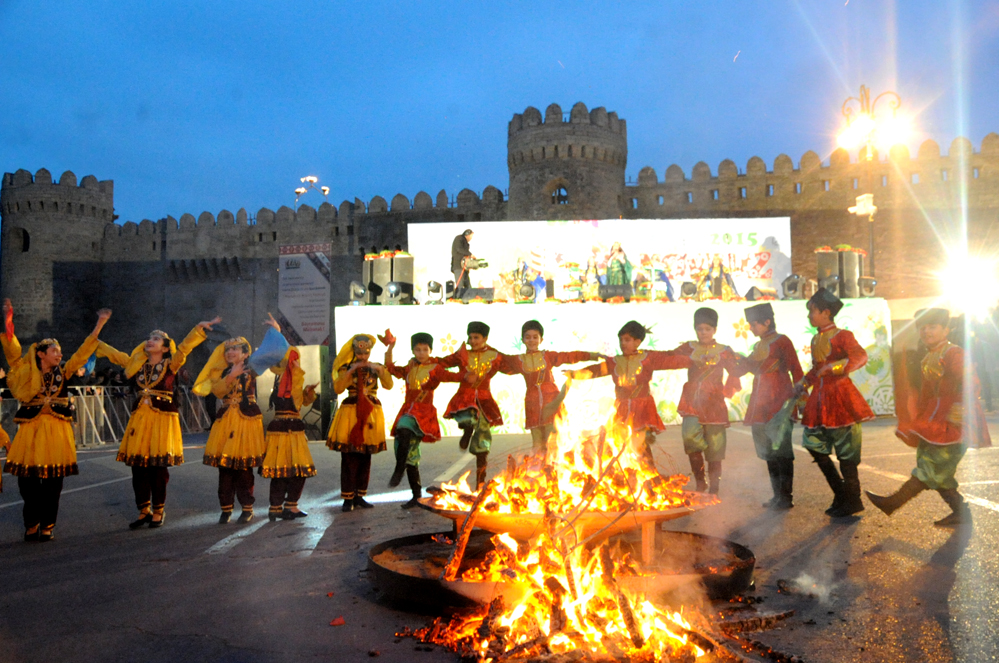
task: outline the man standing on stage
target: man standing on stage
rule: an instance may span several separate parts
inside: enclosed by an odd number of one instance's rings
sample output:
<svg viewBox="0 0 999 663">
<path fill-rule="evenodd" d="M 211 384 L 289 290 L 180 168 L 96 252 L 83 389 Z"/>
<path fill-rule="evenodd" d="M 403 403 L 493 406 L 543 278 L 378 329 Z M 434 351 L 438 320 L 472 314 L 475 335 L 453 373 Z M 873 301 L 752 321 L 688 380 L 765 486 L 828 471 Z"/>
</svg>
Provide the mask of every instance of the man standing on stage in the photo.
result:
<svg viewBox="0 0 999 663">
<path fill-rule="evenodd" d="M 455 237 L 452 244 L 451 257 L 451 272 L 453 273 L 455 286 L 453 298 L 460 299 L 465 289 L 471 287 L 468 271 L 465 267 L 464 262 L 466 258 L 475 258 L 470 249 L 470 242 L 474 234 L 471 229 L 466 229 L 462 234 Z"/>
</svg>

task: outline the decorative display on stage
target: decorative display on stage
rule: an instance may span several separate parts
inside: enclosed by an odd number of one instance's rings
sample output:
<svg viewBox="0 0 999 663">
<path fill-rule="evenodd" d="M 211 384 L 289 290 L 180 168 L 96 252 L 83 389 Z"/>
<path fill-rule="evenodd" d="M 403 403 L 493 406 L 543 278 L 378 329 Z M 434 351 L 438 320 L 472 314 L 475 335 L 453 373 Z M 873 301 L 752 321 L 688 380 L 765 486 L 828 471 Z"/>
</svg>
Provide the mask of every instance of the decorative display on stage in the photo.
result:
<svg viewBox="0 0 999 663">
<path fill-rule="evenodd" d="M 282 331 L 290 343 L 297 346 L 308 345 L 328 345 L 331 292 L 330 285 L 330 266 L 331 244 L 291 244 L 279 247 L 279 273 L 278 318 Z"/>
<path fill-rule="evenodd" d="M 539 287 L 539 300 L 546 297 L 564 300 L 597 298 L 600 286 L 632 286 L 634 292 L 655 300 L 675 300 L 681 297 L 681 285 L 687 281 L 699 289 L 698 299 L 717 297 L 727 300 L 746 293 L 754 286 L 765 292 L 778 291 L 784 279 L 791 274 L 790 218 L 786 217 L 723 219 L 517 221 L 408 224 L 409 252 L 416 257 L 415 280 L 416 300 L 425 301 L 428 281 L 444 283 L 455 278 L 449 270 L 451 239 L 469 228 L 475 233 L 469 249 L 476 257 L 488 260 L 488 266 L 468 271 L 472 288 L 492 288 L 494 299 L 514 301 L 525 282 Z"/>
<path fill-rule="evenodd" d="M 522 354 L 521 325 L 528 319 L 538 319 L 546 329 L 541 350 L 569 351 L 582 350 L 612 355 L 619 354 L 617 333 L 623 323 L 633 318 L 652 330 L 641 347 L 645 349 L 669 350 L 694 339 L 693 312 L 702 305 L 694 302 L 609 304 L 607 303 L 543 303 L 534 305 L 496 304 L 394 307 L 338 307 L 335 312 L 337 344 L 357 333 L 381 334 L 389 327 L 397 338 L 407 339 L 415 332 L 429 332 L 434 338 L 433 354 L 441 357 L 457 350 L 465 339 L 466 326 L 470 320 L 480 320 L 491 326 L 488 344 L 506 354 Z M 891 325 L 888 304 L 881 298 L 849 299 L 835 319 L 837 325 L 852 332 L 868 354 L 868 363 L 850 376 L 876 415 L 893 415 L 895 411 L 890 351 Z M 810 341 L 815 330 L 808 325 L 805 300 L 772 301 L 777 331 L 790 337 L 805 371 L 811 366 Z M 492 393 L 500 407 L 505 424 L 493 430 L 498 433 L 520 433 L 524 431 L 524 378 L 499 374 L 492 379 Z M 756 342 L 743 315 L 746 303 L 714 301 L 708 304 L 719 313 L 716 340 L 747 356 Z M 575 381 L 566 398 L 566 407 L 575 412 L 612 412 L 615 386 L 608 380 Z M 677 406 L 687 371 L 657 371 L 650 386 L 665 424 L 679 425 Z M 728 402 L 730 421 L 741 421 L 747 407 L 752 385 L 751 375 L 742 379 L 742 389 Z M 386 413 L 396 413 L 404 400 L 405 385 L 399 380 L 394 388 L 379 393 Z M 457 387 L 449 382 L 438 387 L 434 398 L 441 412 Z M 452 420 L 439 420 L 444 436 L 461 434 Z M 396 349 L 396 363 L 405 364 L 410 355 L 402 342 Z M 384 346 L 378 345 L 372 353 L 372 361 L 382 361 Z M 563 380 L 560 370 L 554 372 L 560 385 Z"/>
</svg>

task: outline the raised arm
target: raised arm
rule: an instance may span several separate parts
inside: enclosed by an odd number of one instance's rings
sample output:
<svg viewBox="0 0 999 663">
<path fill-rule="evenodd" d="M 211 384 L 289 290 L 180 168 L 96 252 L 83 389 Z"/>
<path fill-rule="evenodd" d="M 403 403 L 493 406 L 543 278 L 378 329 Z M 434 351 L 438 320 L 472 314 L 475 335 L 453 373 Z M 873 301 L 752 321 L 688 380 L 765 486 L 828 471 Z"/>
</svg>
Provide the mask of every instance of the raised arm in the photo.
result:
<svg viewBox="0 0 999 663">
<path fill-rule="evenodd" d="M 10 299 L 5 299 L 3 303 L 2 310 L 4 321 L 4 327 L 0 339 L 0 344 L 2 344 L 4 354 L 10 367 L 20 360 L 22 349 L 14 331 L 13 318 L 13 308 Z"/>
<path fill-rule="evenodd" d="M 217 316 L 213 320 L 199 322 L 196 326 L 177 347 L 177 351 L 171 359 L 171 368 L 174 372 L 178 371 L 185 362 L 187 357 L 192 350 L 206 340 L 206 330 L 211 330 L 214 324 L 221 322 L 221 318 Z"/>
<path fill-rule="evenodd" d="M 65 364 L 64 371 L 64 375 L 68 376 L 74 374 L 80 368 L 86 364 L 89 359 L 98 349 L 98 336 L 103 327 L 111 316 L 112 313 L 110 309 L 102 309 L 98 311 L 98 320 L 91 334 L 85 339 L 83 343 Z"/>
<path fill-rule="evenodd" d="M 604 358 L 600 353 L 583 351 L 570 351 L 568 352 L 547 352 L 546 354 L 552 366 L 559 366 L 567 364 L 574 364 L 586 361 L 596 361 Z"/>
<path fill-rule="evenodd" d="M 612 371 L 611 363 L 614 360 L 609 358 L 598 363 L 575 370 L 564 370 L 563 373 L 575 380 L 585 380 L 609 376 Z"/>
<path fill-rule="evenodd" d="M 103 341 L 98 341 L 97 348 L 97 357 L 106 358 L 114 364 L 119 366 L 124 367 L 129 363 L 130 355 L 124 352 L 118 350 Z"/>
</svg>

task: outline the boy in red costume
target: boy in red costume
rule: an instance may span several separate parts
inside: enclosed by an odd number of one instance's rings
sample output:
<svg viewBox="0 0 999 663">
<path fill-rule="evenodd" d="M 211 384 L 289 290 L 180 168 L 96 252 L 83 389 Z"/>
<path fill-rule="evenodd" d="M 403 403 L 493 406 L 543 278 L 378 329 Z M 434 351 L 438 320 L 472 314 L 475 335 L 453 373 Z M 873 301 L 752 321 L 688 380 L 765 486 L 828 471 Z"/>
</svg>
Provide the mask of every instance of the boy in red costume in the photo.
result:
<svg viewBox="0 0 999 663">
<path fill-rule="evenodd" d="M 526 383 L 525 406 L 525 428 L 529 429 L 532 435 L 533 448 L 535 452 L 544 452 L 553 429 L 555 412 L 545 412 L 544 408 L 558 397 L 559 389 L 552 376 L 552 368 L 565 364 L 572 364 L 600 359 L 601 354 L 581 351 L 567 352 L 539 351 L 539 346 L 543 339 L 544 327 L 536 320 L 530 320 L 522 325 L 522 339 L 527 350 L 524 354 L 507 356 L 502 373 L 522 375 Z"/>
<path fill-rule="evenodd" d="M 690 360 L 671 351 L 640 351 L 639 347 L 649 331 L 636 321 L 628 321 L 619 332 L 619 344 L 622 354 L 581 369 L 564 372 L 574 379 L 589 379 L 610 376 L 615 383 L 615 419 L 618 426 L 631 429 L 630 445 L 635 452 L 645 456 L 650 463 L 655 464 L 651 446 L 655 441 L 655 434 L 664 430 L 664 424 L 658 414 L 655 402 L 650 391 L 650 384 L 655 370 L 672 370 L 689 367 Z"/>
<path fill-rule="evenodd" d="M 402 505 L 402 509 L 410 509 L 416 506 L 422 494 L 422 489 L 419 465 L 421 459 L 420 442 L 432 443 L 440 440 L 441 436 L 436 409 L 433 402 L 434 391 L 443 382 L 458 382 L 462 378 L 457 374 L 446 371 L 436 358 L 432 357 L 433 338 L 430 334 L 421 332 L 411 336 L 411 346 L 414 356 L 406 366 L 400 367 L 393 363 L 392 353 L 397 340 L 391 336 L 386 353 L 385 367 L 393 377 L 405 380 L 406 390 L 405 400 L 394 422 L 391 432 L 394 437 L 396 465 L 389 482 L 389 488 L 398 486 L 405 471 L 414 498 Z"/>
<path fill-rule="evenodd" d="M 694 311 L 694 328 L 698 340 L 684 343 L 674 350 L 674 354 L 689 358 L 688 379 L 683 388 L 678 410 L 682 418 L 682 434 L 684 452 L 688 455 L 697 490 L 717 494 L 727 445 L 726 430 L 729 426 L 728 410 L 725 401 L 739 391 L 740 381 L 733 373 L 736 369 L 737 357 L 730 347 L 717 343 L 714 338 L 719 315 L 714 309 L 704 307 Z M 708 467 L 708 482 L 705 481 L 705 459 Z M 723 371 L 729 372 L 727 380 L 723 380 Z"/>
<path fill-rule="evenodd" d="M 964 404 L 963 393 L 965 369 L 963 349 L 949 341 L 949 312 L 945 309 L 926 309 L 917 312 L 915 321 L 920 337 L 928 352 L 921 362 L 921 386 L 917 409 L 909 425 L 895 432 L 907 445 L 916 447 L 916 466 L 907 482 L 895 493 L 889 496 L 881 496 L 866 492 L 873 505 L 890 515 L 925 489 L 936 490 L 953 512 L 933 524 L 942 528 L 971 523 L 971 513 L 961 494 L 957 491 L 956 469 L 968 446 L 991 446 L 991 441 L 981 407 L 977 400 L 967 409 Z M 969 414 L 972 424 L 965 430 L 964 422 Z M 977 383 L 972 393 L 977 395 Z M 976 380 L 972 371 L 969 377 Z"/>
<path fill-rule="evenodd" d="M 812 369 L 804 376 L 802 389 L 812 388 L 801 419 L 804 427 L 803 447 L 808 450 L 825 477 L 834 494 L 834 501 L 825 513 L 832 517 L 850 516 L 865 510 L 861 499 L 858 466 L 861 460 L 862 436 L 861 422 L 873 419 L 874 414 L 849 377 L 850 373 L 864 366 L 867 361 L 867 353 L 858 343 L 851 332 L 837 328 L 834 323 L 835 316 L 843 307 L 843 301 L 824 288 L 820 288 L 807 302 L 809 323 L 819 331 L 811 340 Z M 830 458 L 834 450 L 839 461 L 839 472 Z"/>
<path fill-rule="evenodd" d="M 456 352 L 440 360 L 439 364 L 445 368 L 460 367 L 458 374 L 461 380 L 457 391 L 447 406 L 444 417 L 454 419 L 463 431 L 459 444 L 462 450 L 467 449 L 476 456 L 476 490 L 485 483 L 491 440 L 491 427 L 502 425 L 503 421 L 500 410 L 490 391 L 490 379 L 502 369 L 506 357 L 488 345 L 489 326 L 479 321 L 472 321 L 467 326 L 468 348 L 464 345 Z"/>
<path fill-rule="evenodd" d="M 759 338 L 750 356 L 739 360 L 740 371 L 754 373 L 752 391 L 743 424 L 750 425 L 757 456 L 767 463 L 774 498 L 762 504 L 765 509 L 785 510 L 793 507 L 794 452 L 792 446 L 792 427 L 789 420 L 785 425 L 778 425 L 775 419 L 785 403 L 794 396 L 793 384 L 802 380 L 804 374 L 790 338 L 776 332 L 773 308 L 768 302 L 747 308 L 744 313 L 752 333 Z"/>
</svg>

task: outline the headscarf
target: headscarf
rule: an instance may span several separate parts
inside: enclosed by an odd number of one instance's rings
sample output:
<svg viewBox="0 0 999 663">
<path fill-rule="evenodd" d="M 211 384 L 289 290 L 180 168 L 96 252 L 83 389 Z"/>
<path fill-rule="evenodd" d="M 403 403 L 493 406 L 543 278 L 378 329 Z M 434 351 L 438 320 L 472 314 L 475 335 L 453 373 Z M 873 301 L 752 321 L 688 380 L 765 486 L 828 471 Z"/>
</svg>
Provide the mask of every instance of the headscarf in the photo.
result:
<svg viewBox="0 0 999 663">
<path fill-rule="evenodd" d="M 364 432 L 368 419 L 374 408 L 367 396 L 363 387 L 363 377 L 355 371 L 354 377 L 358 387 L 356 391 L 356 403 L 355 407 L 356 421 L 348 436 L 348 442 L 350 446 L 362 449 L 364 445 Z M 334 362 L 333 373 L 335 379 L 341 368 L 350 364 L 355 360 L 355 346 L 373 348 L 375 343 L 375 336 L 368 334 L 355 334 L 348 342 L 343 345 Z"/>
<path fill-rule="evenodd" d="M 225 350 L 243 344 L 247 349 L 248 353 L 253 350 L 246 338 L 242 337 L 235 337 L 229 339 L 215 348 L 207 362 L 199 374 L 192 389 L 194 393 L 200 396 L 207 396 L 212 391 L 212 386 L 220 377 L 229 364 L 225 358 Z"/>
<path fill-rule="evenodd" d="M 131 353 L 127 364 L 124 369 L 124 374 L 126 378 L 130 378 L 139 372 L 148 359 L 148 355 L 145 350 L 146 342 L 143 342 L 134 349 Z M 154 336 L 160 336 L 168 346 L 171 357 L 176 356 L 177 350 L 176 345 L 172 338 L 164 332 L 160 330 L 155 330 L 150 333 L 150 337 Z M 97 352 L 98 357 L 106 357 L 107 355 L 100 345 Z"/>
<path fill-rule="evenodd" d="M 37 361 L 37 349 L 39 345 L 60 345 L 56 339 L 48 338 L 30 346 L 26 354 L 13 365 L 8 375 L 7 385 L 15 399 L 23 403 L 27 403 L 42 390 L 43 381 L 42 373 Z"/>
<path fill-rule="evenodd" d="M 299 366 L 289 369 L 291 362 L 300 359 L 300 351 L 292 345 L 287 351 L 283 359 L 269 369 L 280 377 L 275 387 L 275 392 L 279 398 L 292 398 L 296 409 L 301 409 L 303 398 L 302 389 L 304 385 L 304 370 Z"/>
</svg>

